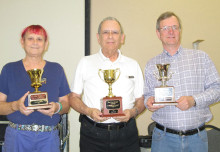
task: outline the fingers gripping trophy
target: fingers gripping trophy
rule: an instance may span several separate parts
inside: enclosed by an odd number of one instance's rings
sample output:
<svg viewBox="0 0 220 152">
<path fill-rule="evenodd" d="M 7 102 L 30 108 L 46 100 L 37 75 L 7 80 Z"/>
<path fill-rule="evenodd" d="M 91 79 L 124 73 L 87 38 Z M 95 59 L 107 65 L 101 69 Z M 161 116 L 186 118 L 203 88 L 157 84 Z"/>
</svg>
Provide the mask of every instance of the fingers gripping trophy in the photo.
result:
<svg viewBox="0 0 220 152">
<path fill-rule="evenodd" d="M 41 79 L 43 73 L 43 69 L 31 69 L 33 70 L 28 70 L 27 72 L 31 80 L 31 86 L 35 88 L 35 91 L 31 93 L 28 94 L 28 105 L 27 109 L 46 109 L 51 108 L 51 105 L 49 105 L 48 100 L 48 93 L 46 92 L 40 92 L 38 88 L 42 86 L 42 82 L 43 82 Z"/>
<path fill-rule="evenodd" d="M 171 72 L 168 76 L 168 70 L 170 66 L 170 64 L 156 64 L 157 70 L 158 68 L 158 73 L 156 74 L 155 72 L 154 74 L 157 79 L 157 80 L 162 82 L 161 86 L 155 88 L 155 103 L 152 105 L 177 105 L 177 102 L 175 102 L 174 93 L 174 87 L 172 86 L 168 86 L 167 87 L 166 82 L 170 80 L 172 76 L 172 74 Z"/>
<path fill-rule="evenodd" d="M 109 91 L 108 96 L 104 97 L 101 101 L 101 105 L 102 117 L 107 117 L 120 116 L 124 116 L 122 106 L 122 97 L 117 97 L 113 95 L 112 90 L 112 84 L 116 81 L 117 81 L 120 75 L 120 69 L 113 69 L 103 70 L 99 69 L 99 73 L 98 71 L 99 76 L 103 81 L 109 85 Z M 104 75 L 102 76 L 101 77 L 101 72 Z M 118 73 L 118 75 L 116 78 L 116 73 Z"/>
</svg>

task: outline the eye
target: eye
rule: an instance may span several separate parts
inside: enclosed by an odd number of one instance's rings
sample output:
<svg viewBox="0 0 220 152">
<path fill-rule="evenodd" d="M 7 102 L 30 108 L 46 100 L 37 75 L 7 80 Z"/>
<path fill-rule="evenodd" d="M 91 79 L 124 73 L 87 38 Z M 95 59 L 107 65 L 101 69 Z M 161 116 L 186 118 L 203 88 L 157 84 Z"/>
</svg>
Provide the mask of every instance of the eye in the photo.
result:
<svg viewBox="0 0 220 152">
<path fill-rule="evenodd" d="M 179 27 L 177 25 L 173 25 L 172 28 L 173 30 L 177 30 Z"/>
<path fill-rule="evenodd" d="M 31 41 L 32 40 L 34 39 L 31 37 L 26 38 Z"/>
<path fill-rule="evenodd" d="M 102 34 L 109 34 L 109 31 L 103 31 Z"/>
<path fill-rule="evenodd" d="M 119 34 L 119 31 L 112 31 L 113 34 Z"/>
<path fill-rule="evenodd" d="M 168 26 L 166 26 L 162 28 L 163 30 L 167 31 L 168 30 Z"/>
<path fill-rule="evenodd" d="M 37 38 L 38 41 L 43 41 L 43 39 L 41 38 Z"/>
</svg>

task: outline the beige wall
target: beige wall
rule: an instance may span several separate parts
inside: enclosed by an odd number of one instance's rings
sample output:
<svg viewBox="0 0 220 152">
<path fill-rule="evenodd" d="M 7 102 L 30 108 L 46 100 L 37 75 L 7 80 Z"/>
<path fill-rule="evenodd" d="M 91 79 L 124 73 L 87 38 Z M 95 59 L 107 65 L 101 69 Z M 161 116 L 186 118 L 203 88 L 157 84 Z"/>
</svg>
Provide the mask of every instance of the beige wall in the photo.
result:
<svg viewBox="0 0 220 152">
<path fill-rule="evenodd" d="M 126 36 L 125 44 L 121 48 L 123 54 L 137 60 L 143 71 L 147 61 L 162 51 L 162 45 L 156 36 L 155 29 L 156 20 L 160 14 L 166 11 L 173 11 L 181 18 L 183 27 L 182 42 L 182 46 L 188 48 L 192 48 L 192 42 L 198 39 L 206 40 L 200 44 L 199 49 L 206 51 L 210 56 L 214 62 L 219 72 L 220 72 L 220 63 L 218 59 L 220 56 L 220 38 L 218 37 L 220 34 L 220 20 L 219 16 L 220 12 L 219 8 L 220 4 L 219 0 L 170 0 L 127 0 L 91 0 L 91 54 L 95 53 L 100 49 L 96 39 L 96 36 L 98 25 L 103 18 L 109 16 L 117 17 L 121 23 L 124 29 Z M 147 126 L 152 121 L 150 117 L 152 113 L 146 110 L 137 120 L 140 135 L 144 135 L 147 134 Z M 215 104 L 217 105 L 210 107 L 214 115 L 214 119 L 210 123 L 220 127 L 220 110 L 220 104 Z"/>
</svg>

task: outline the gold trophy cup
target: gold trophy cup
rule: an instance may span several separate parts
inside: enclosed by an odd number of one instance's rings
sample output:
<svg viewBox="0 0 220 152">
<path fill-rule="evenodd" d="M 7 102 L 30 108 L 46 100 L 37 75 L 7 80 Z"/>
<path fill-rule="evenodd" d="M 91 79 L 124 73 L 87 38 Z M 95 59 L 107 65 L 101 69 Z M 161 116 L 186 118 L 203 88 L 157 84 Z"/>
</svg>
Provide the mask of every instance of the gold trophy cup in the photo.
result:
<svg viewBox="0 0 220 152">
<path fill-rule="evenodd" d="M 117 69 L 114 70 L 114 69 L 103 70 L 99 69 L 99 73 L 98 71 L 99 76 L 103 81 L 109 85 L 109 91 L 108 96 L 104 97 L 101 101 L 101 105 L 102 117 L 107 117 L 120 116 L 124 116 L 123 110 L 122 107 L 122 97 L 117 97 L 113 95 L 112 90 L 112 84 L 116 81 L 117 81 L 120 75 L 120 71 L 117 67 Z M 103 75 L 103 78 L 102 78 L 100 74 L 102 71 Z M 116 74 L 118 71 L 118 75 L 116 79 Z M 104 78 L 104 80 L 102 79 Z"/>
<path fill-rule="evenodd" d="M 48 104 L 48 93 L 46 92 L 42 92 L 37 89 L 42 86 L 42 83 L 41 78 L 43 73 L 43 69 L 31 69 L 33 70 L 28 70 L 27 72 L 31 80 L 31 86 L 35 88 L 35 91 L 31 93 L 28 94 L 28 105 L 27 109 L 46 109 L 51 108 L 51 105 Z"/>
<path fill-rule="evenodd" d="M 175 102 L 174 93 L 174 87 L 172 86 L 168 86 L 167 87 L 166 82 L 171 79 L 172 75 L 172 73 L 171 72 L 168 76 L 168 70 L 170 66 L 170 64 L 157 64 L 156 66 L 158 70 L 159 75 L 157 74 L 155 74 L 155 75 L 159 82 L 160 81 L 162 82 L 161 86 L 155 88 L 155 103 L 152 105 L 177 105 L 177 102 Z"/>
</svg>

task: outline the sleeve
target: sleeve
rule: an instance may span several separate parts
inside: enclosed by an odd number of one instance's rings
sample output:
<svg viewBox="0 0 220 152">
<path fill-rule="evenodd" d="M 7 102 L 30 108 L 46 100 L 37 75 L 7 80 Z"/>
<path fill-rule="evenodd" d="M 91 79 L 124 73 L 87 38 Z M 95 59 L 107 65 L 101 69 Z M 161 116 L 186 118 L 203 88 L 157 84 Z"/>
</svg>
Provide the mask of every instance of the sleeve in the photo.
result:
<svg viewBox="0 0 220 152">
<path fill-rule="evenodd" d="M 146 101 L 147 101 L 149 97 L 154 96 L 154 91 L 155 85 L 154 87 L 155 81 L 154 83 L 153 79 L 154 81 L 153 76 L 152 70 L 153 71 L 150 67 L 151 67 L 150 64 L 146 64 L 145 68 L 144 77 L 145 75 L 144 88 L 144 103 L 146 108 L 147 108 Z"/>
<path fill-rule="evenodd" d="M 136 61 L 136 78 L 137 76 L 135 87 L 135 91 L 134 92 L 135 98 L 141 98 L 139 97 L 143 96 L 144 81 L 143 80 L 143 74 L 140 67 L 138 63 Z"/>
<path fill-rule="evenodd" d="M 216 68 L 214 64 L 208 56 L 206 53 L 205 62 L 205 66 L 206 66 L 204 70 L 205 78 L 205 83 L 204 87 L 205 91 L 201 93 L 194 95 L 193 96 L 196 102 L 196 107 L 200 108 L 204 108 L 207 107 L 212 104 L 216 102 L 220 101 L 220 78 Z"/>
<path fill-rule="evenodd" d="M 0 92 L 1 92 L 7 95 L 9 91 L 8 88 L 8 82 L 7 84 L 8 80 L 7 77 L 8 79 L 7 74 L 7 70 L 6 66 L 4 66 L 1 72 L 0 79 Z"/>
<path fill-rule="evenodd" d="M 85 63 L 85 58 L 82 58 L 79 62 L 76 69 L 75 74 L 75 78 L 74 76 L 73 81 L 71 87 L 71 92 L 73 92 L 77 94 L 82 94 L 83 90 L 83 78 Z"/>
<path fill-rule="evenodd" d="M 60 97 L 64 96 L 70 93 L 70 91 L 69 84 L 68 84 L 66 76 L 62 67 L 60 68 L 62 68 L 61 73 L 61 78 L 60 88 L 59 91 L 60 89 L 59 93 L 60 91 L 59 96 Z"/>
</svg>

